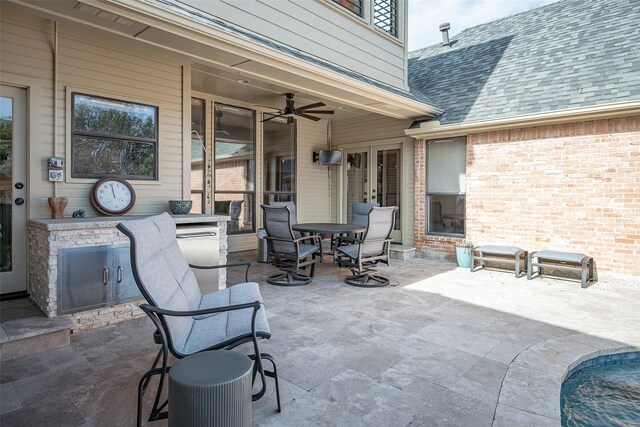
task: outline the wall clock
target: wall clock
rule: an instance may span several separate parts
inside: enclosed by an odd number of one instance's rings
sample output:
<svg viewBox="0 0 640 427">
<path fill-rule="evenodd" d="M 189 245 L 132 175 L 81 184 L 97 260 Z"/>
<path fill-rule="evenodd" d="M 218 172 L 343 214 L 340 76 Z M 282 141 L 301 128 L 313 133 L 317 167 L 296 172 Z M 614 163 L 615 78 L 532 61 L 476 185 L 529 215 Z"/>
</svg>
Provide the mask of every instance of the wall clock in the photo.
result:
<svg viewBox="0 0 640 427">
<path fill-rule="evenodd" d="M 122 215 L 129 211 L 134 206 L 136 199 L 135 192 L 132 186 L 125 180 L 119 177 L 107 176 L 96 182 L 91 192 L 91 201 L 94 207 L 100 212 L 105 215 Z"/>
</svg>

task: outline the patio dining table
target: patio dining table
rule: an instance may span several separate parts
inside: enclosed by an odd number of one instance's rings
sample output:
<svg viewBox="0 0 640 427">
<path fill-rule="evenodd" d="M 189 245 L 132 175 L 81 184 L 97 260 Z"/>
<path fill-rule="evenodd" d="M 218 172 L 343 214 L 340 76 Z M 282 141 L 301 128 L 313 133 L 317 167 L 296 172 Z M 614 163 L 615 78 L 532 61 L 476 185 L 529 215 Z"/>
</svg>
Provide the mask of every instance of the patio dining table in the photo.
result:
<svg viewBox="0 0 640 427">
<path fill-rule="evenodd" d="M 331 251 L 333 251 L 334 241 L 334 236 L 349 233 L 362 233 L 366 231 L 367 227 L 365 226 L 353 224 L 331 223 L 300 223 L 291 225 L 292 230 L 312 234 L 331 234 Z"/>
</svg>

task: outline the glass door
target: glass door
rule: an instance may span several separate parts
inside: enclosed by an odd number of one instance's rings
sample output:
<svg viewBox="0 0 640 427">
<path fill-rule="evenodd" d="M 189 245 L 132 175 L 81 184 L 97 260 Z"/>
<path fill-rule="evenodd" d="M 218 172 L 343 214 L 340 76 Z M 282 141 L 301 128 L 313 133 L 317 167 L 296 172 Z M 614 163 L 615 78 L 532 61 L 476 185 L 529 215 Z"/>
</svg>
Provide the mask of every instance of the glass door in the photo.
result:
<svg viewBox="0 0 640 427">
<path fill-rule="evenodd" d="M 26 113 L 26 89 L 2 85 L 0 89 L 0 294 L 5 294 L 26 291 L 26 221 L 27 217 L 26 160 Z"/>
<path fill-rule="evenodd" d="M 346 160 L 345 165 L 345 187 L 346 201 L 345 205 L 346 211 L 346 221 L 351 223 L 352 213 L 352 207 L 354 203 L 362 202 L 367 203 L 371 202 L 370 196 L 369 155 L 370 149 L 357 151 L 345 151 Z"/>
<path fill-rule="evenodd" d="M 371 203 L 378 203 L 382 206 L 396 206 L 401 207 L 402 159 L 401 144 L 391 146 L 377 147 L 368 147 L 361 149 L 345 150 L 344 175 L 344 208 L 346 212 L 346 221 L 351 222 L 352 208 L 353 204 L 358 202 Z M 400 209 L 396 214 L 396 221 L 392 237 L 394 241 L 401 242 L 401 234 Z"/>
<path fill-rule="evenodd" d="M 401 207 L 401 195 L 402 169 L 401 148 L 392 148 L 374 149 L 375 161 L 375 176 L 374 185 L 372 189 L 372 198 L 382 206 L 394 206 Z M 402 241 L 401 232 L 400 209 L 396 212 L 395 225 L 391 236 L 397 243 Z"/>
</svg>

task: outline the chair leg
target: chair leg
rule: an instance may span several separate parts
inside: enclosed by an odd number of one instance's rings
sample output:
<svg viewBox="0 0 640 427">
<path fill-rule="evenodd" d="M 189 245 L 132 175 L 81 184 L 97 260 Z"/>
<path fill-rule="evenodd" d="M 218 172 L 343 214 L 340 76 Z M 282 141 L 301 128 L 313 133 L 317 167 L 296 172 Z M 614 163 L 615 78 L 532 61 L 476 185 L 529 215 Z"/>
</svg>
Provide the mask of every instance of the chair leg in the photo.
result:
<svg viewBox="0 0 640 427">
<path fill-rule="evenodd" d="M 142 425 L 142 397 L 144 396 L 146 387 L 151 377 L 158 375 L 160 375 L 160 378 L 154 401 L 153 407 L 149 416 L 148 421 L 155 421 L 168 418 L 168 411 L 163 411 L 169 402 L 167 400 L 160 405 L 160 399 L 164 383 L 164 379 L 170 368 L 170 367 L 163 366 L 162 368 L 154 368 L 148 371 L 143 375 L 138 384 L 137 407 L 137 417 L 136 424 L 138 427 Z"/>
<path fill-rule="evenodd" d="M 351 268 L 352 276 L 345 277 L 345 283 L 352 286 L 367 288 L 380 287 L 384 287 L 389 285 L 389 279 L 379 275 L 371 274 L 374 270 L 370 267 L 360 269 L 356 267 Z"/>
<path fill-rule="evenodd" d="M 471 255 L 470 272 L 472 273 L 474 272 L 474 268 L 475 250 L 474 248 L 471 248 Z"/>
<path fill-rule="evenodd" d="M 583 260 L 581 264 L 581 288 L 586 288 L 587 286 L 587 261 Z"/>
<path fill-rule="evenodd" d="M 295 273 L 295 272 L 288 271 L 283 273 L 270 276 L 267 279 L 267 283 L 278 286 L 303 286 L 309 284 L 311 281 L 311 277 L 306 276 Z"/>
<path fill-rule="evenodd" d="M 252 395 L 252 401 L 256 401 L 262 398 L 266 391 L 266 377 L 274 378 L 276 393 L 278 412 L 281 412 L 281 406 L 278 377 L 276 364 L 274 359 L 270 354 L 257 352 L 254 354 L 249 355 L 250 359 L 254 361 L 254 368 L 253 379 L 255 382 L 256 373 L 259 373 L 262 381 L 261 389 L 259 391 Z M 270 361 L 273 367 L 273 371 L 269 371 L 265 370 L 262 361 L 266 360 Z M 254 342 L 254 349 L 257 350 L 257 342 Z"/>
</svg>

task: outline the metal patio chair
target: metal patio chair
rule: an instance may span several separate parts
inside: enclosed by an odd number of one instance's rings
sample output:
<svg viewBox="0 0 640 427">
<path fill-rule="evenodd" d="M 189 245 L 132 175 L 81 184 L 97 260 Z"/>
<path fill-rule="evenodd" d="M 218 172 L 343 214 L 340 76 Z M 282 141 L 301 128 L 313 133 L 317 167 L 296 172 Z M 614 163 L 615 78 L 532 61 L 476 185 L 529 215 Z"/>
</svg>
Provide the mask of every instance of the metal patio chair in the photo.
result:
<svg viewBox="0 0 640 427">
<path fill-rule="evenodd" d="M 260 390 L 252 396 L 254 401 L 260 399 L 266 392 L 266 375 L 275 379 L 278 412 L 281 410 L 276 366 L 272 356 L 259 351 L 258 338 L 269 339 L 271 334 L 258 284 L 253 282 L 241 283 L 228 288 L 203 295 L 191 268 L 208 269 L 245 266 L 245 281 L 248 280 L 249 263 L 208 266 L 190 266 L 181 253 L 176 240 L 176 227 L 174 221 L 167 213 L 151 217 L 119 223 L 117 228 L 130 239 L 132 271 L 137 285 L 147 302 L 139 306 L 152 320 L 157 329 L 153 337 L 161 347 L 151 369 L 142 376 L 138 388 L 137 422 L 139 426 L 142 419 L 142 398 L 151 377 L 161 375 L 149 421 L 167 418 L 168 412 L 164 410 L 168 402 L 159 403 L 166 375 L 170 369 L 168 363 L 169 353 L 179 359 L 199 352 L 211 350 L 231 349 L 246 343 L 252 343 L 253 351 L 248 355 L 253 361 L 253 381 L 259 373 L 262 382 Z M 263 360 L 271 361 L 273 371 L 266 371 L 263 367 Z"/>
<path fill-rule="evenodd" d="M 367 229 L 360 239 L 349 237 L 337 237 L 333 261 L 344 267 L 348 267 L 353 274 L 344 279 L 347 284 L 360 287 L 380 287 L 389 285 L 389 280 L 382 276 L 373 274 L 377 263 L 389 264 L 389 247 L 392 240 L 390 236 L 395 224 L 395 214 L 399 207 L 373 207 L 369 209 Z"/>
<path fill-rule="evenodd" d="M 312 235 L 304 237 L 297 237 L 291 228 L 292 222 L 292 215 L 288 206 L 276 207 L 261 204 L 263 211 L 263 225 L 267 233 L 268 252 L 271 263 L 283 272 L 279 274 L 268 277 L 267 282 L 274 285 L 285 286 L 300 286 L 309 284 L 314 275 L 316 262 L 322 262 L 322 244 L 320 235 Z M 305 275 L 302 271 L 309 268 L 309 273 Z"/>
<path fill-rule="evenodd" d="M 355 202 L 352 206 L 351 224 L 364 226 L 364 227 L 368 226 L 369 214 L 371 208 L 380 206 L 380 203 L 371 203 Z M 348 236 L 349 237 L 357 238 L 362 236 L 358 236 L 354 233 L 349 233 Z"/>
<path fill-rule="evenodd" d="M 297 215 L 297 209 L 295 203 L 292 201 L 288 201 L 286 202 L 270 202 L 268 205 L 272 207 L 280 207 L 287 206 L 291 213 L 291 225 L 298 224 Z M 293 231 L 293 234 L 296 239 L 303 237 L 301 233 L 297 231 Z"/>
</svg>

